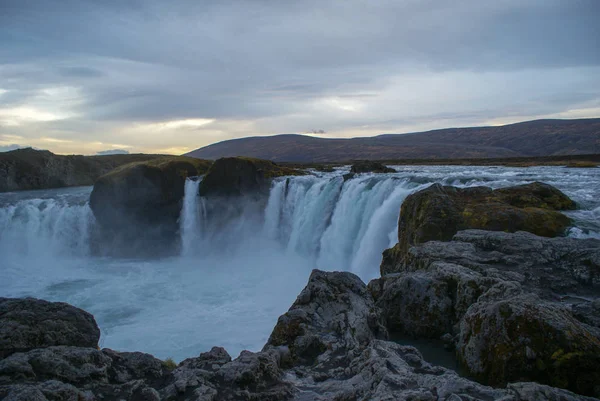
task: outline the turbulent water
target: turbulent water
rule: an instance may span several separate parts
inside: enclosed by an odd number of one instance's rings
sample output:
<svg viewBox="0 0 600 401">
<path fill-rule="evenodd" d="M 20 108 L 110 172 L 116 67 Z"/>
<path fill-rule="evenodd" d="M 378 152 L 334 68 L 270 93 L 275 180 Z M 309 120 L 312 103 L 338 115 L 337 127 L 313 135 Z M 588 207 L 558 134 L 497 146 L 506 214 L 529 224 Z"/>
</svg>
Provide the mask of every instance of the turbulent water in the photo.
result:
<svg viewBox="0 0 600 401">
<path fill-rule="evenodd" d="M 347 168 L 331 173 L 275 180 L 266 202 L 248 202 L 221 221 L 211 221 L 206 210 L 215 207 L 196 195 L 200 180 L 187 180 L 180 219 L 181 255 L 169 259 L 141 260 L 90 257 L 90 233 L 95 223 L 88 201 L 91 188 L 81 188 L 0 194 L 0 296 L 30 296 L 68 302 L 93 312 L 102 330 L 101 346 L 123 351 L 136 350 L 148 352 L 162 358 L 171 357 L 177 360 L 196 355 L 214 345 L 221 345 L 234 355 L 243 349 L 259 350 L 265 342 L 279 315 L 286 311 L 305 284 L 312 268 L 353 271 L 367 281 L 377 275 L 382 251 L 397 242 L 397 219 L 400 206 L 407 195 L 434 182 L 460 186 L 488 185 L 495 188 L 539 180 L 554 185 L 578 202 L 581 209 L 568 213 L 576 222 L 569 235 L 577 237 L 600 237 L 600 169 L 472 167 L 401 167 L 393 174 L 363 175 L 345 182 L 341 176 Z"/>
</svg>

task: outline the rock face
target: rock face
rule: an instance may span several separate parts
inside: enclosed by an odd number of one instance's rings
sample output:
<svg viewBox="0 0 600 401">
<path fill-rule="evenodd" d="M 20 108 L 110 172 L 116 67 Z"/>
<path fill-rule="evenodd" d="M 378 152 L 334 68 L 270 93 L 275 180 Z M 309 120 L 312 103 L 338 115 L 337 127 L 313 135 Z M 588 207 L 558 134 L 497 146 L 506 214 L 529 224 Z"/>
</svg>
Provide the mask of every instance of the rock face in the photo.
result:
<svg viewBox="0 0 600 401">
<path fill-rule="evenodd" d="M 0 358 L 19 352 L 27 351 L 36 348 L 43 348 L 60 345 L 72 345 L 82 347 L 97 347 L 100 335 L 100 331 L 92 315 L 82 310 L 65 303 L 49 302 L 32 298 L 16 299 L 0 298 Z"/>
<path fill-rule="evenodd" d="M 368 284 L 389 331 L 415 337 L 450 338 L 456 345 L 457 355 L 469 373 L 483 382 L 496 385 L 518 380 L 530 380 L 570 389 L 581 394 L 600 396 L 600 368 L 600 241 L 541 237 L 525 232 L 510 233 L 478 230 L 469 230 L 458 232 L 450 242 L 432 241 L 411 247 L 402 264 L 389 266 L 383 277 Z"/>
<path fill-rule="evenodd" d="M 307 285 L 288 312 L 280 318 L 267 344 L 261 352 L 244 351 L 235 360 L 222 348 L 217 347 L 196 357 L 184 360 L 174 369 L 150 355 L 137 352 L 118 352 L 108 349 L 99 350 L 91 346 L 72 345 L 52 346 L 14 353 L 0 360 L 0 400 L 44 401 L 97 400 L 155 401 L 162 400 L 296 400 L 300 401 L 321 400 L 507 400 L 556 401 L 594 400 L 567 391 L 534 383 L 513 383 L 504 388 L 491 388 L 461 377 L 452 371 L 426 362 L 415 348 L 384 340 L 386 332 L 382 324 L 382 314 L 366 285 L 351 273 L 313 271 Z M 33 316 L 44 305 L 44 301 L 28 300 Z"/>
<path fill-rule="evenodd" d="M 202 175 L 208 170 L 211 162 L 197 159 L 182 157 L 167 157 L 146 162 L 134 163 L 123 166 L 99 178 L 96 182 L 90 198 L 90 204 L 100 228 L 97 252 L 116 254 L 120 256 L 154 256 L 150 252 L 157 254 L 172 252 L 176 248 L 173 242 L 177 241 L 178 219 L 184 194 L 185 181 L 187 177 Z"/>
<path fill-rule="evenodd" d="M 379 312 L 375 307 L 373 299 L 366 286 L 357 276 L 349 273 L 331 273 L 313 270 L 308 283 L 288 312 L 280 317 L 267 343 L 267 347 L 274 346 L 288 346 L 293 362 L 305 364 L 313 364 L 316 358 L 323 353 L 335 354 L 359 349 L 378 336 L 385 338 L 387 334 L 380 320 Z"/>
<path fill-rule="evenodd" d="M 458 231 L 468 229 L 478 229 L 509 232 L 528 231 L 541 236 L 552 237 L 561 235 L 570 224 L 570 219 L 557 210 L 575 210 L 576 204 L 559 190 L 547 184 L 536 182 L 535 183 L 494 190 L 488 187 L 459 188 L 435 184 L 425 189 L 408 196 L 401 207 L 398 232 L 399 244 L 384 255 L 384 264 L 394 263 L 405 256 L 411 246 L 433 240 L 449 241 Z"/>
<path fill-rule="evenodd" d="M 160 155 L 148 155 L 140 154 L 122 155 L 88 156 L 72 155 L 66 156 L 56 155 L 48 151 L 43 151 L 28 148 L 5 152 L 0 152 L 0 192 L 64 187 L 93 185 L 97 178 L 121 165 L 133 162 L 139 162 L 157 158 Z"/>
<path fill-rule="evenodd" d="M 203 180 L 200 187 L 200 195 L 205 196 L 232 196 L 251 195 L 265 191 L 269 191 L 270 179 L 281 176 L 300 175 L 304 175 L 301 171 L 285 167 L 279 166 L 272 162 L 264 160 L 242 157 L 229 157 L 219 159 L 210 167 Z"/>
<path fill-rule="evenodd" d="M 354 163 L 351 167 L 351 173 L 369 173 L 367 172 L 376 173 L 394 173 L 395 170 L 384 165 L 378 162 L 364 160 L 366 161 L 358 161 Z"/>
</svg>

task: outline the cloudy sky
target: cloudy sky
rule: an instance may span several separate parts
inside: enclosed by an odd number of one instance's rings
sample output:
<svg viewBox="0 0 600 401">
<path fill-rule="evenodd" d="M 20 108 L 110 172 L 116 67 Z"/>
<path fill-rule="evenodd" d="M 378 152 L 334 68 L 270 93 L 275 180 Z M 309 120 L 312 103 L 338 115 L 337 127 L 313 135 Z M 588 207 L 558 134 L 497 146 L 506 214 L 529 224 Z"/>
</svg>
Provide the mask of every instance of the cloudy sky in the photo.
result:
<svg viewBox="0 0 600 401">
<path fill-rule="evenodd" d="M 600 116 L 600 0 L 387 0 L 293 1 L 261 0 L 232 1 L 202 0 L 0 0 L 0 150 L 29 145 L 61 153 L 91 154 L 114 149 L 136 152 L 182 153 L 218 141 L 245 136 L 314 132 L 331 138 L 407 132 L 452 126 L 492 125 L 544 117 L 571 118 Z"/>
</svg>

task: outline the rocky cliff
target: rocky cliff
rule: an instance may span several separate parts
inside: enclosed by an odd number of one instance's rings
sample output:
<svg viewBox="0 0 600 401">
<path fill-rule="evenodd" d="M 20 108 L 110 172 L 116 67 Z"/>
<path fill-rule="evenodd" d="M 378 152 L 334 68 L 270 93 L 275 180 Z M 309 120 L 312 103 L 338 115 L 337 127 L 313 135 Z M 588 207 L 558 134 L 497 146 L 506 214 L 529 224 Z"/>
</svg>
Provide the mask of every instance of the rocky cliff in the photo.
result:
<svg viewBox="0 0 600 401">
<path fill-rule="evenodd" d="M 497 231 L 514 232 L 522 230 L 543 236 L 552 237 L 563 234 L 571 223 L 570 219 L 558 211 L 576 209 L 576 204 L 562 192 L 552 186 L 538 182 L 494 190 L 488 187 L 477 187 L 461 188 L 436 184 L 408 196 L 402 204 L 398 224 L 398 244 L 393 248 L 385 252 L 381 270 L 382 274 L 393 272 L 396 264 L 402 264 L 405 256 L 411 246 L 433 240 L 449 241 L 458 231 L 470 228 Z"/>
<path fill-rule="evenodd" d="M 134 154 L 128 155 L 84 156 L 76 155 L 64 156 L 56 155 L 48 151 L 42 151 L 26 148 L 0 153 L 0 192 L 26 190 L 93 185 L 96 179 L 117 167 L 127 163 L 144 161 L 157 158 L 159 155 Z"/>
<path fill-rule="evenodd" d="M 243 351 L 235 360 L 222 348 L 217 347 L 176 364 L 161 361 L 148 354 L 97 349 L 99 331 L 92 315 L 68 305 L 32 299 L 0 299 L 0 400 L 299 400 L 472 400 L 591 401 L 600 396 L 600 240 L 539 236 L 526 231 L 507 232 L 512 220 L 506 220 L 507 226 L 495 226 L 498 230 L 474 230 L 459 224 L 450 238 L 425 239 L 408 244 L 402 255 L 402 263 L 382 264 L 382 276 L 366 284 L 352 273 L 313 271 L 307 284 L 288 311 L 279 318 L 264 348 L 258 352 Z M 570 200 L 551 187 L 535 184 L 496 192 L 478 189 L 473 199 L 501 201 L 513 208 L 548 210 L 574 207 Z M 406 337 L 440 340 L 455 355 L 467 375 L 431 363 L 398 335 Z M 420 211 L 427 205 L 414 205 Z"/>
<path fill-rule="evenodd" d="M 1 326 L 11 325 L 11 338 L 28 337 L 29 333 L 43 331 L 44 321 L 53 320 L 53 333 L 66 339 L 60 346 L 50 336 L 30 342 L 0 339 L 5 357 L 0 360 L 0 399 L 17 401 L 108 400 L 152 401 L 165 400 L 368 400 L 542 400 L 589 401 L 594 400 L 565 390 L 531 382 L 517 382 L 493 388 L 460 376 L 454 371 L 427 363 L 416 348 L 386 340 L 385 310 L 380 308 L 367 287 L 359 278 L 350 273 L 313 271 L 308 283 L 288 312 L 280 318 L 268 342 L 261 352 L 243 351 L 235 360 L 222 348 L 218 347 L 175 365 L 138 352 L 120 352 L 97 348 L 97 327 L 85 312 L 76 308 L 32 299 L 0 299 L 0 312 L 3 304 L 10 303 L 12 308 L 31 309 L 29 316 L 0 314 Z M 80 338 L 95 339 L 91 344 L 73 340 Z M 84 325 L 74 328 L 72 321 L 87 321 Z"/>
<path fill-rule="evenodd" d="M 177 251 L 175 244 L 177 240 L 178 222 L 184 191 L 185 182 L 188 177 L 203 175 L 209 168 L 212 162 L 198 159 L 176 156 L 172 156 L 124 165 L 99 178 L 94 185 L 90 198 L 90 204 L 98 225 L 96 252 L 125 256 L 154 256 Z"/>
</svg>

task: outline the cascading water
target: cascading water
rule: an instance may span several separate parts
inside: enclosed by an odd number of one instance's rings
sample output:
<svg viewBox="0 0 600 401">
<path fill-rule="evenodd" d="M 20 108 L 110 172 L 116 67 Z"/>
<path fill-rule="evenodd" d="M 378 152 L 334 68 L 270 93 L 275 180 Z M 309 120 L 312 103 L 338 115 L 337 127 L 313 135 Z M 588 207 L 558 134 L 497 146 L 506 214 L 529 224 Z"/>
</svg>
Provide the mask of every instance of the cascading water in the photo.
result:
<svg viewBox="0 0 600 401">
<path fill-rule="evenodd" d="M 185 184 L 183 205 L 180 217 L 182 256 L 188 256 L 192 255 L 198 243 L 201 239 L 201 225 L 206 216 L 206 209 L 203 201 L 198 194 L 201 181 L 201 177 L 194 177 L 186 180 Z"/>
<path fill-rule="evenodd" d="M 0 208 L 0 252 L 6 255 L 16 255 L 43 258 L 68 255 L 85 256 L 89 253 L 89 245 L 90 229 L 93 222 L 93 215 L 87 202 L 70 203 L 68 199 L 58 197 L 47 199 L 29 199 L 21 200 L 14 204 Z"/>
<path fill-rule="evenodd" d="M 418 167 L 402 166 L 393 174 L 366 174 L 344 181 L 345 168 L 332 173 L 275 179 L 266 199 L 211 200 L 198 196 L 199 179 L 187 180 L 180 218 L 181 256 L 163 259 L 123 259 L 94 257 L 89 250 L 95 223 L 88 202 L 91 188 L 80 188 L 0 194 L 0 296 L 32 296 L 49 300 L 69 302 L 94 314 L 102 330 L 101 346 L 122 350 L 149 352 L 161 358 L 171 357 L 180 360 L 219 345 L 234 354 L 243 349 L 259 350 L 265 342 L 279 315 L 285 312 L 305 284 L 312 268 L 352 271 L 367 280 L 377 275 L 382 251 L 397 241 L 397 223 L 400 206 L 407 195 L 435 182 L 465 186 L 485 185 L 500 187 L 536 181 L 547 182 L 564 191 L 578 203 L 580 209 L 566 213 L 576 222 L 569 235 L 576 237 L 600 237 L 600 169 L 566 169 L 558 167 L 525 168 L 440 166 Z"/>
</svg>

